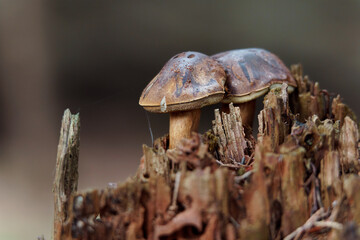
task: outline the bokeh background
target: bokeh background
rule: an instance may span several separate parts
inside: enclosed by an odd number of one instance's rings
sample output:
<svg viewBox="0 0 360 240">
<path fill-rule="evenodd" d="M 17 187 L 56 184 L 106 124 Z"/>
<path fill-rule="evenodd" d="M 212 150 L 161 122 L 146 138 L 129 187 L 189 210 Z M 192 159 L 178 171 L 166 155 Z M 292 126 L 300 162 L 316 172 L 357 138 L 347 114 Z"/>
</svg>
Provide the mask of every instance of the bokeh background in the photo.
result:
<svg viewBox="0 0 360 240">
<path fill-rule="evenodd" d="M 142 154 L 142 144 L 152 144 L 145 110 L 138 106 L 138 99 L 143 88 L 157 73 L 168 59 L 179 52 L 190 50 L 199 51 L 210 55 L 218 52 L 236 48 L 261 47 L 276 53 L 288 65 L 301 62 L 310 78 L 331 92 L 339 93 L 356 113 L 360 113 L 359 95 L 360 77 L 360 1 L 245 1 L 162 1 L 58 0 L 0 0 L 0 239 L 33 239 L 44 234 L 46 239 L 51 239 L 53 210 L 52 185 L 61 118 L 65 108 L 70 108 L 72 112 L 81 112 L 81 137 L 79 190 L 97 187 L 105 187 L 110 182 L 121 181 L 134 174 Z M 148 114 L 154 138 L 167 133 L 168 115 Z M 202 115 L 201 131 L 208 129 L 213 115 L 213 107 L 207 107 Z"/>
</svg>

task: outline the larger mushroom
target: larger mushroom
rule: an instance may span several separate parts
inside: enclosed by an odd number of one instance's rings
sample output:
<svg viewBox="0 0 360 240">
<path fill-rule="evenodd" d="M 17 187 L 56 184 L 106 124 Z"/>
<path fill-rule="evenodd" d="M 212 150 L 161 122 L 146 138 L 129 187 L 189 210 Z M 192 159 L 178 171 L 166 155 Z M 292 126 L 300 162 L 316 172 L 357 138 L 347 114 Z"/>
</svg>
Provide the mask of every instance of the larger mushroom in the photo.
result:
<svg viewBox="0 0 360 240">
<path fill-rule="evenodd" d="M 139 103 L 147 111 L 159 113 L 170 113 L 169 139 L 170 138 L 169 148 L 175 148 L 181 139 L 190 137 L 191 131 L 197 131 L 202 107 L 220 102 L 223 98 L 224 94 L 224 84 L 226 79 L 226 75 L 220 64 L 208 56 L 197 52 L 183 52 L 173 57 L 166 63 L 162 69 L 148 85 L 143 91 Z"/>
<path fill-rule="evenodd" d="M 260 97 L 269 91 L 269 89 L 280 86 L 284 82 L 288 84 L 288 92 L 291 93 L 297 85 L 289 70 L 277 56 L 267 50 L 256 48 L 251 48 L 247 49 L 243 49 L 227 51 L 211 56 L 223 66 L 227 75 L 226 86 L 226 97 L 222 100 L 223 104 L 223 110 L 227 112 L 228 104 L 232 102 L 236 105 L 240 107 L 243 123 L 251 127 L 252 125 L 254 115 L 256 98 Z"/>
</svg>

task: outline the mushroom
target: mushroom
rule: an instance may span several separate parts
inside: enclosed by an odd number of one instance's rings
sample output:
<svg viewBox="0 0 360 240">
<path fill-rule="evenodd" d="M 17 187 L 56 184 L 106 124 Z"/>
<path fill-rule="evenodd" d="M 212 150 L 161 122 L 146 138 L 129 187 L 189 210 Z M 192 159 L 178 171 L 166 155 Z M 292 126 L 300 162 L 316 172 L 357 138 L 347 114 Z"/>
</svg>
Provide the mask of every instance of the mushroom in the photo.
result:
<svg viewBox="0 0 360 240">
<path fill-rule="evenodd" d="M 241 109 L 242 120 L 244 124 L 251 127 L 253 122 L 256 99 L 269 91 L 269 89 L 275 88 L 281 86 L 282 83 L 288 83 L 288 93 L 291 93 L 297 85 L 289 70 L 277 56 L 266 50 L 257 48 L 249 48 L 223 52 L 212 56 L 216 60 L 223 66 L 227 75 L 227 78 L 225 86 L 226 91 L 226 95 L 222 101 L 223 104 L 222 111 L 228 112 L 228 104 L 232 102 Z"/>
<path fill-rule="evenodd" d="M 169 148 L 171 149 L 176 147 L 182 138 L 189 138 L 192 131 L 197 131 L 202 107 L 220 102 L 223 98 L 224 94 L 224 84 L 226 79 L 226 75 L 220 64 L 210 57 L 201 53 L 195 52 L 183 52 L 173 57 L 166 63 L 162 69 L 148 85 L 143 91 L 138 103 L 147 111 L 159 113 L 170 113 L 169 140 L 170 138 Z"/>
</svg>

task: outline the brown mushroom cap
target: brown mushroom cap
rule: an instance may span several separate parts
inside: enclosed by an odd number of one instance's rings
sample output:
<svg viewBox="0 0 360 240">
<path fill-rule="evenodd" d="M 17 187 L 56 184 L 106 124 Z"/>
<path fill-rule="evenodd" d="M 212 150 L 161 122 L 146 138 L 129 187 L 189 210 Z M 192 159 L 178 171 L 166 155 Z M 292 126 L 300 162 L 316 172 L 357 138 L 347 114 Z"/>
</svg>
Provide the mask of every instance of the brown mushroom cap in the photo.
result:
<svg viewBox="0 0 360 240">
<path fill-rule="evenodd" d="M 165 112 L 181 111 L 200 108 L 204 106 L 214 104 L 220 102 L 224 95 L 224 84 L 226 79 L 226 75 L 221 65 L 216 61 L 210 57 L 201 53 L 195 52 L 183 52 L 171 58 L 153 80 L 147 86 L 143 91 L 138 103 L 150 112 Z"/>
<path fill-rule="evenodd" d="M 255 48 L 251 48 L 247 49 L 243 49 L 228 51 L 211 56 L 222 65 L 227 74 L 227 79 L 226 83 L 227 95 L 222 102 L 227 103 L 233 102 L 236 103 L 240 103 L 250 101 L 266 93 L 272 86 L 276 86 L 285 82 L 289 85 L 289 91 L 292 91 L 297 85 L 289 70 L 277 56 L 266 50 Z"/>
</svg>

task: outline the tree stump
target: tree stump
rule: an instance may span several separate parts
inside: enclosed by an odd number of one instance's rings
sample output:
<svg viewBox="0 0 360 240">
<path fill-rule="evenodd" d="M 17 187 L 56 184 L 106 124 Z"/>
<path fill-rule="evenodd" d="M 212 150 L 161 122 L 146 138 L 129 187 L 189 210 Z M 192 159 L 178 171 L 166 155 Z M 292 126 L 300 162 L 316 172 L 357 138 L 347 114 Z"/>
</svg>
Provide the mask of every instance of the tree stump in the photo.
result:
<svg viewBox="0 0 360 240">
<path fill-rule="evenodd" d="M 264 100 L 264 107 L 258 116 L 259 128 L 257 140 L 247 133 L 252 130 L 243 128 L 240 109 L 230 104 L 228 113 L 221 113 L 216 109 L 212 129 L 204 134 L 193 133 L 189 139 L 183 139 L 177 147 L 169 150 L 167 136 L 157 139 L 152 147 L 143 146 L 143 156 L 140 161 L 138 171 L 124 182 L 104 188 L 83 192 L 76 192 L 75 181 L 66 181 L 66 197 L 56 197 L 55 207 L 61 206 L 60 217 L 55 219 L 55 239 L 202 239 L 342 239 L 346 238 L 357 239 L 360 235 L 360 187 L 359 132 L 356 117 L 348 107 L 342 103 L 339 96 L 331 100 L 329 94 L 302 74 L 301 65 L 294 65 L 291 69 L 299 87 L 292 95 L 288 96 L 286 83 L 280 88 L 270 90 Z M 69 163 L 73 171 L 63 171 L 55 181 L 55 186 L 62 186 L 63 179 L 75 179 L 77 165 Z M 66 151 L 70 152 L 79 146 L 75 144 Z M 58 158 L 64 159 L 64 154 L 58 154 Z"/>
</svg>

